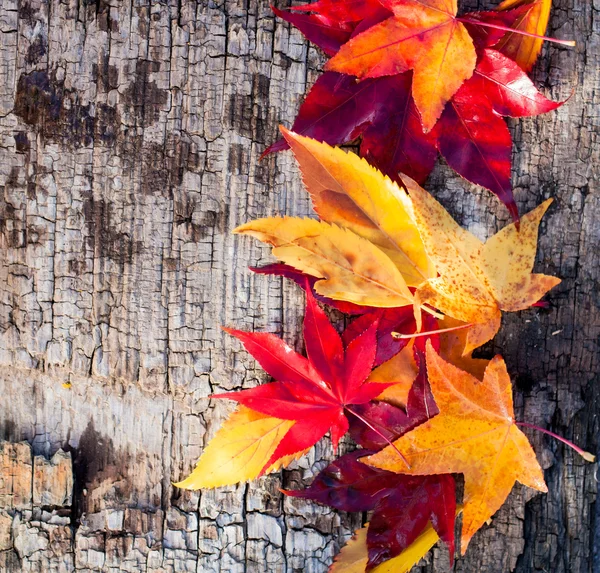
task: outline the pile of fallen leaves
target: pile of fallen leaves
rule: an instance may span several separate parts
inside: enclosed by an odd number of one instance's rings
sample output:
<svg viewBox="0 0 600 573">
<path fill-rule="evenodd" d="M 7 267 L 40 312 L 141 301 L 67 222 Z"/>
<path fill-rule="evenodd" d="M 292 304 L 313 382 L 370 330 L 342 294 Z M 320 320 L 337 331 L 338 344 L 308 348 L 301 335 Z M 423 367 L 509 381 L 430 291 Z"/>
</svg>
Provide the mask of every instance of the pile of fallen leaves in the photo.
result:
<svg viewBox="0 0 600 573">
<path fill-rule="evenodd" d="M 235 229 L 270 245 L 277 262 L 252 271 L 291 278 L 306 292 L 303 357 L 275 335 L 227 329 L 275 380 L 254 388 L 212 396 L 237 402 L 238 406 L 205 449 L 193 473 L 177 486 L 192 489 L 230 485 L 278 470 L 300 457 L 328 433 L 335 449 L 347 432 L 359 448 L 329 464 L 306 489 L 284 493 L 313 500 L 344 511 L 370 512 L 369 521 L 341 552 L 331 570 L 338 572 L 406 572 L 441 538 L 453 559 L 455 520 L 462 516 L 461 552 L 465 551 L 472 536 L 500 508 L 516 481 L 539 491 L 547 491 L 541 467 L 520 426 L 532 426 L 514 419 L 511 382 L 501 355 L 489 360 L 474 358 L 471 352 L 493 338 L 500 327 L 502 311 L 515 312 L 534 306 L 560 279 L 533 273 L 539 225 L 551 199 L 519 219 L 510 187 L 510 137 L 501 115 L 523 116 L 557 107 L 538 92 L 525 73 L 537 56 L 548 16 L 546 1 L 506 0 L 497 11 L 456 16 L 455 0 L 323 0 L 286 13 L 275 10 L 333 57 L 308 96 L 291 131 L 282 128 L 284 139 L 270 149 L 292 148 L 318 218 L 274 217 L 252 221 Z M 515 220 L 484 243 L 457 224 L 447 212 L 419 183 L 431 170 L 437 149 L 460 174 L 491 189 L 508 205 Z M 329 306 L 352 317 L 340 335 L 320 305 Z M 331 146 L 360 136 L 362 157 Z M 455 477 L 463 476 L 461 504 L 457 504 Z M 511 26 L 531 35 L 515 35 L 505 30 Z M 593 457 L 570 444 L 588 460 Z"/>
</svg>

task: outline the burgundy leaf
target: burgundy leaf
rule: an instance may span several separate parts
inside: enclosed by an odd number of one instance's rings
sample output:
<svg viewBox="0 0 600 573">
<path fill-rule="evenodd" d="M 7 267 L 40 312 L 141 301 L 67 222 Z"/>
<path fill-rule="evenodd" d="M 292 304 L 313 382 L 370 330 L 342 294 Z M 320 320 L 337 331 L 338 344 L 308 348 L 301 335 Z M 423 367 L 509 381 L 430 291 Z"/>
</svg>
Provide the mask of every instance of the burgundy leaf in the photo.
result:
<svg viewBox="0 0 600 573">
<path fill-rule="evenodd" d="M 334 461 L 318 474 L 307 489 L 295 491 L 284 491 L 288 496 L 310 499 L 335 508 L 341 511 L 353 512 L 373 510 L 380 499 L 390 493 L 390 489 L 394 488 L 399 480 L 399 474 L 365 465 L 358 459 L 375 452 L 360 449 L 347 454 Z"/>
<path fill-rule="evenodd" d="M 455 96 L 447 105 L 433 132 L 437 139 L 437 147 L 452 169 L 471 182 L 484 186 L 491 191 L 506 205 L 514 220 L 518 220 L 518 211 L 513 195 L 511 183 L 511 154 L 512 140 L 505 122 L 492 108 L 485 94 L 477 88 L 477 82 L 466 81 Z"/>
<path fill-rule="evenodd" d="M 400 181 L 399 173 L 404 173 L 420 183 L 424 182 L 434 167 L 437 156 L 433 134 L 423 132 L 420 116 L 411 94 L 412 76 L 410 72 L 379 80 L 385 83 L 389 92 L 382 102 L 380 111 L 364 131 L 360 149 L 360 153 L 374 166 L 394 180 Z"/>
<path fill-rule="evenodd" d="M 449 475 L 431 475 L 414 477 L 402 476 L 404 479 L 398 481 L 393 491 L 388 496 L 382 496 L 370 521 L 367 533 L 367 544 L 369 557 L 367 571 L 399 554 L 413 543 L 430 521 L 441 539 L 448 544 L 450 551 L 450 561 L 453 562 L 454 548 L 454 527 L 456 507 L 454 479 Z"/>
</svg>

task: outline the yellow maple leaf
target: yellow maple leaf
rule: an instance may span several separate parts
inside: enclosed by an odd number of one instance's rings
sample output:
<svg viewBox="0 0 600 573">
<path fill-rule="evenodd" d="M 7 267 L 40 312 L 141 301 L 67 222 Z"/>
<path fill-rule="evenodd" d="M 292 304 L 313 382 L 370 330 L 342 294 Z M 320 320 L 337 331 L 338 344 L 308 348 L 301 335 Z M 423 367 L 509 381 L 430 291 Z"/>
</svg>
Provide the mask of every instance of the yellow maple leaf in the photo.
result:
<svg viewBox="0 0 600 573">
<path fill-rule="evenodd" d="M 413 218 L 411 201 L 405 190 L 357 155 L 297 134 L 281 127 L 281 131 L 293 152 L 300 167 L 304 184 L 311 197 L 315 211 L 321 220 L 341 226 L 368 240 L 388 255 L 402 274 L 408 286 L 418 286 L 428 279 L 435 276 L 435 268 L 428 257 Z"/>
<path fill-rule="evenodd" d="M 549 290 L 561 282 L 559 278 L 531 272 L 535 261 L 539 222 L 553 200 L 547 200 L 521 219 L 519 230 L 513 222 L 483 243 L 468 231 L 461 228 L 434 198 L 413 181 L 406 177 L 405 181 L 412 199 L 415 217 L 426 249 L 440 276 L 432 279 L 418 289 L 416 299 L 418 304 L 427 303 L 455 319 L 475 325 L 469 329 L 464 350 L 466 354 L 491 339 L 499 329 L 501 320 L 501 310 L 514 311 L 526 309 L 536 302 Z"/>
<path fill-rule="evenodd" d="M 512 387 L 503 359 L 498 355 L 489 363 L 482 382 L 442 359 L 428 340 L 426 354 L 428 378 L 439 414 L 395 441 L 393 446 L 389 446 L 362 461 L 372 466 L 404 474 L 419 475 L 463 473 L 465 481 L 463 526 L 461 547 L 463 555 L 472 536 L 502 505 L 516 481 L 542 492 L 547 492 L 542 470 L 526 437 L 515 424 L 512 397 Z M 399 450 L 408 462 L 410 469 L 398 455 Z"/>
<path fill-rule="evenodd" d="M 274 217 L 252 221 L 234 229 L 235 233 L 250 235 L 273 246 L 273 255 L 280 260 L 307 274 L 323 279 L 314 284 L 318 293 L 333 299 L 349 301 L 357 304 L 382 307 L 398 307 L 413 304 L 413 297 L 401 273 L 388 256 L 373 244 L 349 230 L 325 222 L 306 218 Z"/>
</svg>

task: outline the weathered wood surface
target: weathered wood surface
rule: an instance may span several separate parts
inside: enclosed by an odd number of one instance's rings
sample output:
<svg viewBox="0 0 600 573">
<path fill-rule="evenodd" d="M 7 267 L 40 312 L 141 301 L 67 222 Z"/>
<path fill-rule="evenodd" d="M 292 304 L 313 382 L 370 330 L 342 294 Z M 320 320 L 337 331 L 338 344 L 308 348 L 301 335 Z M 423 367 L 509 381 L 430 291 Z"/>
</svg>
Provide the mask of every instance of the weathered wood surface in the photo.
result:
<svg viewBox="0 0 600 573">
<path fill-rule="evenodd" d="M 0 435 L 3 439 L 0 482 L 0 571 L 73 571 L 323 572 L 360 516 L 349 517 L 297 500 L 283 499 L 278 490 L 309 478 L 333 456 L 329 445 L 321 444 L 292 470 L 235 487 L 195 494 L 178 491 L 170 483 L 186 475 L 230 408 L 207 401 L 212 390 L 250 387 L 265 378 L 252 359 L 218 329 L 220 325 L 276 332 L 298 345 L 303 305 L 297 289 L 279 280 L 249 274 L 247 265 L 269 261 L 267 250 L 245 238 L 232 237 L 229 230 L 250 218 L 274 214 L 307 215 L 311 210 L 288 152 L 258 163 L 258 155 L 275 137 L 278 122 L 289 124 L 323 60 L 299 35 L 272 17 L 267 0 L 237 1 L 3 0 L 0 4 Z M 557 200 L 542 225 L 538 270 L 562 276 L 565 282 L 552 293 L 553 308 L 509 315 L 490 352 L 502 351 L 514 376 L 518 417 L 556 430 L 595 452 L 598 446 L 600 298 L 600 197 L 599 192 L 600 4 L 586 0 L 556 0 L 549 33 L 579 41 L 576 50 L 547 45 L 534 77 L 553 98 L 573 96 L 557 113 L 513 123 L 516 190 L 520 209 L 528 210 L 549 196 Z M 550 492 L 536 497 L 518 485 L 491 525 L 478 533 L 456 572 L 600 572 L 596 469 L 540 434 L 531 439 L 545 468 Z M 489 194 L 471 189 L 441 165 L 428 185 L 465 226 L 484 237 L 507 222 L 506 213 Z M 422 571 L 447 571 L 445 551 L 435 549 Z M 69 462 L 60 449 L 73 457 L 73 483 L 55 467 Z M 27 439 L 34 453 L 16 443 Z"/>
</svg>

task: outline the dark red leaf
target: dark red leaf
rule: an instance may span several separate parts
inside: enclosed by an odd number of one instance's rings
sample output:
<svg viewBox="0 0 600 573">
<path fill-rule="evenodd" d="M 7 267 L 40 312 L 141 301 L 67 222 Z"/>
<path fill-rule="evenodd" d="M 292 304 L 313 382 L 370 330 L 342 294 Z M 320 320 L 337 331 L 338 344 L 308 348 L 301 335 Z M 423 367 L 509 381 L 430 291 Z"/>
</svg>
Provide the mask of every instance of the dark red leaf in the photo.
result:
<svg viewBox="0 0 600 573">
<path fill-rule="evenodd" d="M 354 77 L 334 72 L 326 72 L 317 79 L 302 105 L 292 127 L 293 132 L 333 145 L 349 142 L 357 138 L 372 121 L 384 104 L 386 89 L 381 89 L 382 80 L 367 80 L 359 83 Z M 263 155 L 290 148 L 284 139 L 280 139 L 264 151 Z"/>
<path fill-rule="evenodd" d="M 419 116 L 410 93 L 411 77 L 409 73 L 358 82 L 354 77 L 327 71 L 315 83 L 301 107 L 292 128 L 295 132 L 332 145 L 346 144 L 362 135 L 361 154 L 382 172 L 398 182 L 398 173 L 405 173 L 422 184 L 434 166 L 437 154 L 432 135 L 423 133 Z M 281 139 L 267 149 L 263 155 L 289 148 L 285 140 Z"/>
<path fill-rule="evenodd" d="M 512 140 L 505 122 L 493 109 L 484 92 L 477 88 L 477 83 L 468 80 L 460 89 L 446 107 L 433 132 L 437 139 L 437 147 L 452 169 L 470 181 L 483 186 L 490 190 L 506 205 L 514 219 L 518 221 L 518 211 L 513 195 L 511 183 L 511 154 Z"/>
<path fill-rule="evenodd" d="M 414 477 L 404 476 L 399 480 L 391 493 L 381 498 L 370 521 L 367 533 L 367 542 L 369 558 L 367 571 L 381 563 L 396 556 L 413 543 L 430 521 L 441 539 L 448 544 L 450 551 L 450 561 L 453 562 L 454 548 L 454 527 L 456 507 L 454 479 L 449 475 L 433 475 Z"/>
<path fill-rule="evenodd" d="M 331 463 L 317 475 L 309 487 L 303 490 L 283 492 L 290 496 L 310 499 L 335 508 L 341 511 L 353 512 L 373 510 L 380 499 L 389 494 L 391 489 L 395 487 L 399 480 L 399 474 L 371 467 L 361 463 L 358 459 L 375 452 L 360 449 L 345 455 Z"/>
<path fill-rule="evenodd" d="M 422 129 L 421 120 L 411 94 L 411 72 L 380 79 L 381 83 L 387 87 L 388 93 L 381 102 L 381 108 L 368 127 L 364 130 L 360 150 L 361 155 L 381 171 L 394 180 L 399 181 L 399 173 L 404 173 L 420 183 L 424 182 L 434 167 L 437 156 L 434 136 L 430 133 L 425 134 Z M 378 95 L 382 98 L 380 90 Z"/>
<path fill-rule="evenodd" d="M 367 535 L 367 543 L 369 550 L 369 560 L 368 569 L 399 554 L 414 541 L 430 521 L 436 531 L 449 547 L 452 561 L 454 550 L 454 525 L 456 506 L 454 479 L 450 475 L 410 476 L 395 473 L 368 466 L 360 462 L 361 458 L 374 452 L 367 450 L 357 450 L 342 457 L 330 464 L 316 477 L 308 488 L 298 491 L 284 491 L 287 495 L 313 500 L 340 510 L 352 512 L 373 511 Z"/>
</svg>

